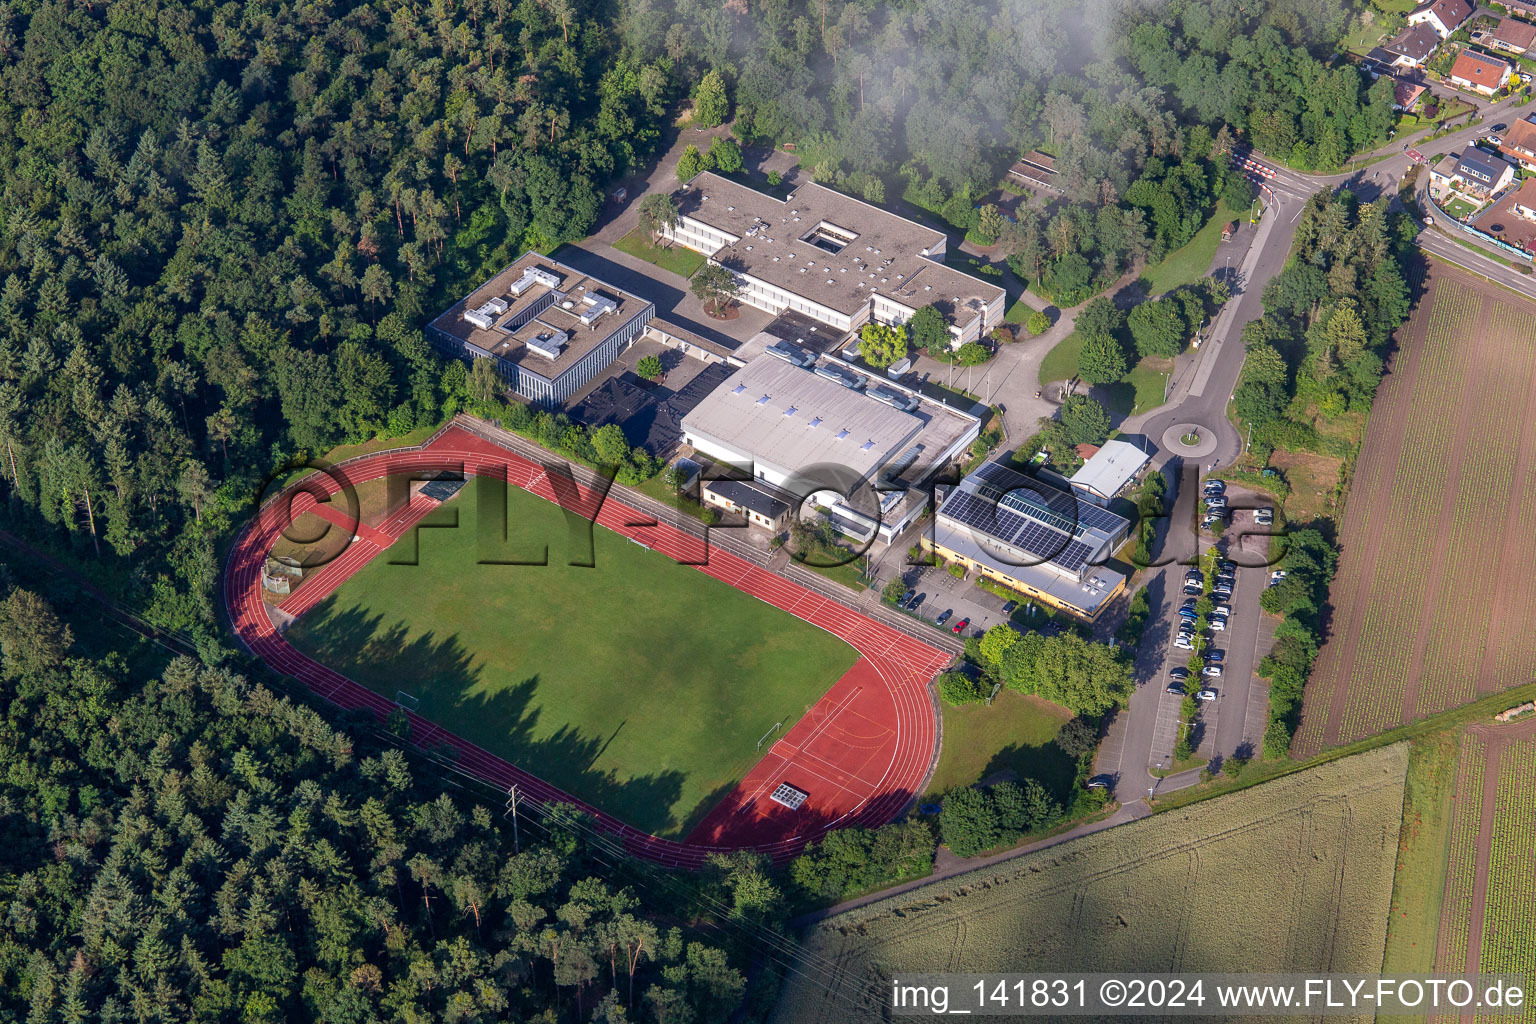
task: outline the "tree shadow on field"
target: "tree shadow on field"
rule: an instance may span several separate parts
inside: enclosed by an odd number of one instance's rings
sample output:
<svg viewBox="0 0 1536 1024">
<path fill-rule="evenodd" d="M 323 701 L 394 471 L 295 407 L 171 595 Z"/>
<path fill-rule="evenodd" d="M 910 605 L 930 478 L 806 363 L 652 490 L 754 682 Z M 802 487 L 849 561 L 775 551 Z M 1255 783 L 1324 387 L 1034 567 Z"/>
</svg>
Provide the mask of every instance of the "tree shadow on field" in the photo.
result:
<svg viewBox="0 0 1536 1024">
<path fill-rule="evenodd" d="M 542 680 L 536 675 L 500 689 L 488 685 L 474 655 L 456 634 L 440 639 L 431 631 L 409 640 L 405 622 L 385 624 L 382 617 L 355 607 L 340 609 L 333 595 L 310 610 L 289 637 L 306 636 L 303 648 L 315 658 L 392 700 L 401 689 L 418 700 L 417 714 L 610 814 L 653 834 L 669 833 L 681 827 L 671 814 L 687 776 L 675 770 L 623 778 L 613 769 L 598 767 L 598 760 L 617 731 L 597 736 L 563 724 L 551 732 L 539 729 L 542 712 L 537 694 Z"/>
<path fill-rule="evenodd" d="M 988 762 L 981 775 L 984 780 L 1001 773 L 1011 773 L 1019 779 L 1032 778 L 1039 782 L 1051 795 L 1066 807 L 1074 796 L 1074 787 L 1077 771 L 1076 761 L 1053 741 L 1044 744 L 1032 745 L 1014 743 L 998 751 Z"/>
</svg>

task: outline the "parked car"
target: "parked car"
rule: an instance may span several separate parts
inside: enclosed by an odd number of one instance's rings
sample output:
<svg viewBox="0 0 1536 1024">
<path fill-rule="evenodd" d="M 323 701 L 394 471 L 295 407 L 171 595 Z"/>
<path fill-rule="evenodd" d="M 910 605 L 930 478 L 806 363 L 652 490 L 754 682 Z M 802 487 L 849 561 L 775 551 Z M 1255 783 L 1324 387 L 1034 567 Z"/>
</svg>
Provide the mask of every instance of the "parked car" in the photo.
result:
<svg viewBox="0 0 1536 1024">
<path fill-rule="evenodd" d="M 1502 137 L 1496 134 L 1490 134 L 1485 140 L 1490 144 L 1496 147 L 1502 145 Z"/>
<path fill-rule="evenodd" d="M 1167 694 L 1183 696 L 1185 692 L 1184 687 L 1180 684 L 1175 682 L 1167 686 L 1166 690 Z"/>
<path fill-rule="evenodd" d="M 1222 571 L 1235 571 L 1237 565 L 1234 561 L 1227 559 L 1221 559 L 1216 563 L 1218 569 Z"/>
<path fill-rule="evenodd" d="M 1206 660 L 1211 663 L 1222 663 L 1224 660 L 1224 650 L 1211 650 L 1206 653 Z"/>
<path fill-rule="evenodd" d="M 1272 573 L 1270 580 L 1270 586 L 1276 585 L 1282 581 L 1288 576 L 1287 571 L 1283 570 L 1277 570 Z"/>
<path fill-rule="evenodd" d="M 912 601 L 908 607 L 908 611 L 915 611 L 925 600 L 927 596 L 925 593 L 919 593 Z"/>
<path fill-rule="evenodd" d="M 1216 616 L 1211 619 L 1209 623 L 1210 629 L 1217 632 L 1225 631 L 1227 627 L 1227 616 Z"/>
<path fill-rule="evenodd" d="M 969 625 L 970 621 L 968 618 L 963 618 L 957 622 L 952 629 L 952 633 L 959 634 Z"/>
<path fill-rule="evenodd" d="M 1175 640 L 1173 646 L 1176 648 L 1183 650 L 1192 650 L 1193 646 L 1187 639 L 1181 636 Z"/>
<path fill-rule="evenodd" d="M 1203 675 L 1210 677 L 1220 677 L 1223 673 L 1223 666 L 1219 664 L 1208 664 L 1203 669 Z"/>
<path fill-rule="evenodd" d="M 899 608 L 906 608 L 916 595 L 915 589 L 908 589 L 895 604 Z"/>
<path fill-rule="evenodd" d="M 1213 594 L 1218 597 L 1225 598 L 1230 598 L 1234 590 L 1230 584 L 1219 584 L 1213 588 Z"/>
<path fill-rule="evenodd" d="M 1006 616 L 1011 615 L 1013 611 L 1017 609 L 1018 605 L 1018 601 L 1007 601 L 1002 609 L 1002 614 Z"/>
<path fill-rule="evenodd" d="M 1197 596 L 1203 593 L 1203 585 L 1192 583 L 1187 583 L 1184 588 L 1184 594 Z"/>
<path fill-rule="evenodd" d="M 1491 131 L 1496 133 L 1506 131 L 1509 126 L 1505 123 L 1499 123 L 1492 126 Z"/>
<path fill-rule="evenodd" d="M 1181 607 L 1192 609 L 1197 605 L 1197 599 L 1193 598 L 1188 598 L 1183 603 Z"/>
<path fill-rule="evenodd" d="M 1094 776 L 1087 780 L 1086 787 L 1092 789 L 1103 789 L 1110 788 L 1113 784 L 1115 778 L 1111 775 L 1103 774 Z"/>
<path fill-rule="evenodd" d="M 1179 616 L 1186 620 L 1195 620 L 1198 616 L 1198 612 L 1193 609 L 1179 609 Z"/>
<path fill-rule="evenodd" d="M 1213 615 L 1223 617 L 1230 615 L 1231 611 L 1230 606 L 1225 603 L 1219 603 L 1213 609 Z"/>
<path fill-rule="evenodd" d="M 1211 479 L 1206 481 L 1203 487 L 1203 492 L 1207 495 L 1219 495 L 1224 494 L 1226 487 L 1224 481 L 1217 479 Z"/>
<path fill-rule="evenodd" d="M 947 609 L 935 619 L 935 624 L 941 626 L 945 624 L 953 614 L 953 609 Z"/>
<path fill-rule="evenodd" d="M 1207 688 L 1198 691 L 1195 695 L 1198 700 L 1205 701 L 1213 701 L 1217 699 L 1218 694 L 1216 690 Z"/>
<path fill-rule="evenodd" d="M 1169 677 L 1173 679 L 1180 680 L 1187 679 L 1189 672 L 1187 668 L 1182 666 L 1176 666 L 1169 669 Z"/>
</svg>

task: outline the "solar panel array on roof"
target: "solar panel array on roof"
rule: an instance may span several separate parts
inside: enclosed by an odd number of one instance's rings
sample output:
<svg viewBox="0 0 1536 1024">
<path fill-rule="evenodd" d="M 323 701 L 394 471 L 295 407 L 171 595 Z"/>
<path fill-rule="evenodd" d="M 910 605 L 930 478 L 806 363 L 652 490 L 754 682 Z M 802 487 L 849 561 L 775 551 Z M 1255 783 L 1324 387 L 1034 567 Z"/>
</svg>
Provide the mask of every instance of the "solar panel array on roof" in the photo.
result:
<svg viewBox="0 0 1536 1024">
<path fill-rule="evenodd" d="M 1038 509 L 1042 504 L 1059 518 L 1076 524 L 1078 528 L 1087 527 L 1113 534 L 1125 524 L 1122 518 L 1097 505 L 1080 500 L 1074 495 L 1025 476 L 993 461 L 979 467 L 972 476 L 979 481 L 974 489 L 979 494 L 1006 505 L 1021 505 Z"/>
<path fill-rule="evenodd" d="M 1041 561 L 1051 561 L 1068 572 L 1080 573 L 1094 552 L 1088 545 L 1075 538 L 1070 530 L 1064 531 L 962 490 L 958 490 L 949 496 L 942 509 L 943 514 L 981 533 L 988 535 Z"/>
<path fill-rule="evenodd" d="M 1075 496 L 1018 473 L 994 462 L 979 468 L 948 496 L 939 514 L 1041 562 L 1049 562 L 1059 570 L 1080 576 L 1097 552 L 1122 534 L 1128 525 L 1124 519 L 1097 506 L 1078 501 Z"/>
</svg>

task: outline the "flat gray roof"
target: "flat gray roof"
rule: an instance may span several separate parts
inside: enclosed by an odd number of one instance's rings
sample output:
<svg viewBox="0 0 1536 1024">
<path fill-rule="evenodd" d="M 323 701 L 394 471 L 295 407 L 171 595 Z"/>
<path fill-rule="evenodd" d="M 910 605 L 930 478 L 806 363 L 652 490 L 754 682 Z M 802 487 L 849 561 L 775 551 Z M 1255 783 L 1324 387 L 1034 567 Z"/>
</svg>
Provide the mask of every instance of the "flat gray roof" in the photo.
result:
<svg viewBox="0 0 1536 1024">
<path fill-rule="evenodd" d="M 815 183 L 802 184 L 783 201 L 712 172 L 703 172 L 673 195 L 680 213 L 740 239 L 710 254 L 719 263 L 851 316 L 866 306 L 875 291 L 911 308 L 934 304 L 957 326 L 969 323 L 1004 290 L 927 257 L 929 253 L 942 253 L 947 241 L 945 234 Z M 811 240 L 824 227 L 845 244 L 835 253 Z"/>
<path fill-rule="evenodd" d="M 683 419 L 684 432 L 706 437 L 786 472 L 829 463 L 846 467 L 869 479 L 879 467 L 895 460 L 923 429 L 926 421 L 777 358 L 762 356 L 737 371 Z"/>
<path fill-rule="evenodd" d="M 1117 440 L 1109 440 L 1070 478 L 1071 483 L 1107 498 L 1116 495 L 1149 460 L 1149 455 L 1136 445 Z"/>
<path fill-rule="evenodd" d="M 554 380 L 651 303 L 549 258 L 530 251 L 433 320 L 430 327 L 550 380 Z M 528 349 L 528 341 L 560 330 L 569 336 L 558 359 L 549 359 Z M 508 309 L 496 315 L 492 326 L 485 329 L 462 318 L 465 311 L 476 309 L 497 297 L 508 303 Z M 507 289 L 531 267 L 552 273 L 560 282 L 555 290 L 543 283 L 533 283 L 517 296 L 512 296 Z M 611 299 L 617 306 L 588 326 L 577 318 L 588 296 Z M 505 325 L 516 322 L 530 308 L 554 292 L 558 292 L 555 301 L 525 323 L 509 330 Z M 563 302 L 571 302 L 572 309 L 564 309 Z"/>
</svg>

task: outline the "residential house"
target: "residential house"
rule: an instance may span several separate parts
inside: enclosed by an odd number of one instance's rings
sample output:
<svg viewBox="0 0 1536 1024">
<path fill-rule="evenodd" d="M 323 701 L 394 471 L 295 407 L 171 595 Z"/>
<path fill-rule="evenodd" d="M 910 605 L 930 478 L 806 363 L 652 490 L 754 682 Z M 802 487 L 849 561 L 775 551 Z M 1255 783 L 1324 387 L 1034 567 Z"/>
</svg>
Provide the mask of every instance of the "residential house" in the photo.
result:
<svg viewBox="0 0 1536 1024">
<path fill-rule="evenodd" d="M 1440 44 L 1441 38 L 1430 24 L 1420 24 L 1406 29 L 1381 47 L 1388 64 L 1395 68 L 1415 69 L 1423 66 Z"/>
<path fill-rule="evenodd" d="M 1431 0 L 1412 11 L 1408 17 L 1408 24 L 1414 26 L 1425 24 L 1430 25 L 1441 39 L 1447 38 L 1469 19 L 1473 9 L 1469 0 Z"/>
<path fill-rule="evenodd" d="M 1394 109 L 1403 112 L 1411 112 L 1427 90 L 1426 86 L 1394 78 Z"/>
<path fill-rule="evenodd" d="M 1442 189 L 1451 187 L 1458 183 L 1460 179 L 1457 172 L 1458 158 L 1455 154 L 1445 154 L 1430 167 L 1430 181 L 1432 186 Z"/>
<path fill-rule="evenodd" d="M 1450 79 L 1452 84 L 1491 97 L 1508 82 L 1513 69 L 1507 61 L 1463 48 L 1452 68 Z"/>
<path fill-rule="evenodd" d="M 1536 121 L 1532 121 L 1536 115 L 1529 115 L 1524 119 L 1513 123 L 1503 135 L 1499 151 L 1507 158 L 1513 160 L 1526 169 L 1536 172 Z"/>
<path fill-rule="evenodd" d="M 1536 178 L 1529 178 L 1524 181 L 1512 198 L 1511 212 L 1525 220 L 1536 221 Z"/>
<path fill-rule="evenodd" d="M 1515 167 L 1496 155 L 1474 147 L 1468 147 L 1461 155 L 1456 166 L 1456 174 L 1466 188 L 1474 193 L 1490 194 L 1500 192 L 1514 179 Z"/>
<path fill-rule="evenodd" d="M 1488 42 L 1496 48 L 1516 54 L 1524 54 L 1536 41 L 1536 25 L 1519 19 L 1506 17 L 1500 20 L 1497 26 L 1488 35 Z"/>
</svg>

